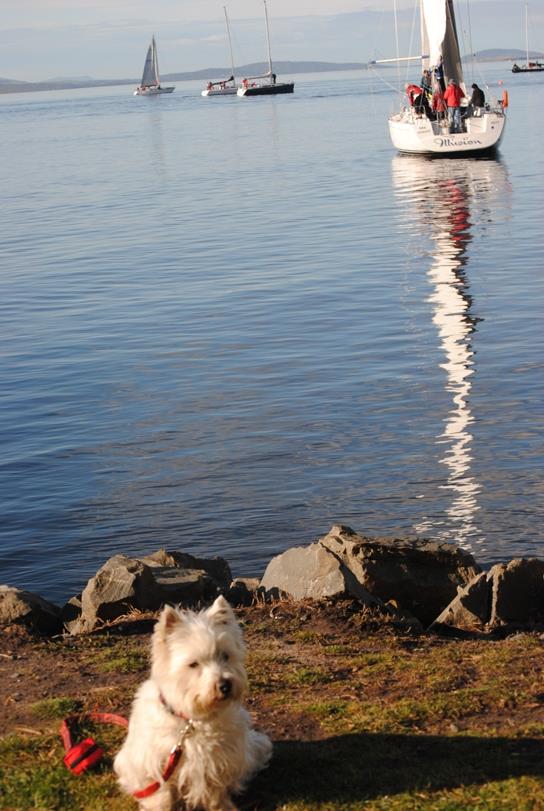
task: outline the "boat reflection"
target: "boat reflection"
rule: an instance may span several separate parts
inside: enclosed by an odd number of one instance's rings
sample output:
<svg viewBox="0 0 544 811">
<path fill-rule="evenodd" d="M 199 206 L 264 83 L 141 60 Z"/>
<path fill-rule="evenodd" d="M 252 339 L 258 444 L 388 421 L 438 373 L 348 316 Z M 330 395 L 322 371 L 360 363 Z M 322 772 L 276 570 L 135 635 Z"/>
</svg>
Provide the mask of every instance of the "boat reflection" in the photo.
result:
<svg viewBox="0 0 544 811">
<path fill-rule="evenodd" d="M 485 251 L 486 232 L 494 220 L 494 205 L 508 196 L 509 185 L 506 169 L 499 160 L 431 160 L 417 156 L 399 155 L 393 159 L 392 170 L 395 192 L 406 200 L 406 213 L 413 237 L 430 242 L 431 260 L 427 275 L 432 291 L 428 299 L 432 307 L 432 318 L 437 331 L 443 360 L 440 365 L 446 374 L 446 389 L 452 401 L 443 430 L 436 439 L 439 448 L 439 461 L 446 467 L 447 477 L 441 487 L 450 492 L 445 516 L 424 516 L 415 527 L 418 533 L 466 546 L 483 546 L 485 539 L 476 519 L 481 487 L 473 470 L 472 433 L 473 417 L 470 398 L 475 369 L 474 340 L 478 319 L 475 314 L 468 275 L 469 249 L 476 227 L 478 252 Z"/>
</svg>

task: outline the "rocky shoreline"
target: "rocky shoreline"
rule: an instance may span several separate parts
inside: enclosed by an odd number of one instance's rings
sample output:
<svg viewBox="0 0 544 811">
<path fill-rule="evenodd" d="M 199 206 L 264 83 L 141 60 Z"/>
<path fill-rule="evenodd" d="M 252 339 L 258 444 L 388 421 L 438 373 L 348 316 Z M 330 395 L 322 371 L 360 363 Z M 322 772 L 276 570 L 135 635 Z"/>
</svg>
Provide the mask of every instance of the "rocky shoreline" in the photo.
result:
<svg viewBox="0 0 544 811">
<path fill-rule="evenodd" d="M 335 524 L 325 536 L 307 546 L 291 548 L 270 560 L 262 578 L 233 578 L 227 561 L 219 557 L 208 559 L 198 558 L 183 552 L 162 550 L 139 558 L 117 555 L 109 559 L 89 581 L 82 593 L 71 598 L 61 607 L 47 601 L 38 595 L 7 585 L 0 586 L 0 626 L 19 624 L 45 635 L 88 633 L 107 626 L 137 612 L 156 612 L 166 603 L 190 607 L 205 605 L 221 593 L 236 607 L 282 600 L 353 600 L 363 608 L 372 608 L 402 626 L 421 632 L 427 629 L 441 633 L 503 635 L 518 630 L 530 630 L 544 623 L 544 559 L 520 558 L 497 564 L 485 572 L 471 554 L 457 547 L 428 540 L 364 536 L 345 526 Z"/>
</svg>

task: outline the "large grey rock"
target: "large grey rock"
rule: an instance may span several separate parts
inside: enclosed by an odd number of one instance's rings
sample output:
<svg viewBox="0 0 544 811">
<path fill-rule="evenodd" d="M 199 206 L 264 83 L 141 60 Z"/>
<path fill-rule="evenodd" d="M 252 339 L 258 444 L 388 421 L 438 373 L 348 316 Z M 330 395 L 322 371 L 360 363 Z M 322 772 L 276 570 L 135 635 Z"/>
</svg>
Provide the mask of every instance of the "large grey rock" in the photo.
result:
<svg viewBox="0 0 544 811">
<path fill-rule="evenodd" d="M 499 564 L 491 568 L 488 577 L 492 584 L 492 600 L 490 622 L 491 626 L 514 624 L 525 624 L 544 621 L 544 561 L 536 558 L 514 559 L 507 564 Z"/>
<path fill-rule="evenodd" d="M 173 604 L 192 605 L 212 599 L 221 591 L 227 589 L 231 581 L 230 567 L 222 558 L 203 560 L 184 553 L 160 551 L 139 559 L 118 555 L 110 558 L 90 580 L 82 593 L 80 611 L 77 598 L 73 598 L 63 609 L 64 624 L 67 631 L 74 634 L 90 631 L 133 610 L 154 611 L 166 603 Z"/>
<path fill-rule="evenodd" d="M 90 580 L 82 593 L 82 613 L 87 616 L 95 615 L 101 620 L 110 620 L 134 608 L 142 609 L 159 607 L 159 602 L 152 597 L 154 582 L 149 567 L 136 559 L 132 559 L 123 555 L 116 555 L 108 560 Z"/>
<path fill-rule="evenodd" d="M 225 597 L 232 606 L 250 606 L 256 601 L 260 582 L 259 578 L 245 578 L 241 577 L 233 580 L 225 594 Z"/>
<path fill-rule="evenodd" d="M 162 549 L 150 555 L 138 558 L 140 561 L 153 568 L 157 567 L 182 569 L 203 571 L 216 582 L 223 587 L 228 587 L 232 580 L 232 574 L 228 562 L 224 559 L 218 556 L 209 559 L 199 558 L 183 552 L 175 551 L 169 551 Z"/>
<path fill-rule="evenodd" d="M 317 599 L 334 597 L 351 596 L 368 605 L 382 604 L 376 598 L 371 596 L 340 559 L 317 542 L 306 547 L 298 547 L 292 548 L 272 559 L 268 565 L 261 581 L 261 588 L 267 596 L 278 597 L 285 595 L 297 600 L 308 598 Z"/>
<path fill-rule="evenodd" d="M 468 586 L 461 590 L 451 603 L 434 621 L 431 628 L 438 629 L 444 625 L 466 631 L 492 631 L 498 628 L 511 625 L 518 627 L 544 622 L 544 561 L 534 558 L 529 559 L 515 559 L 507 563 L 496 564 L 488 572 L 478 575 Z"/>
<path fill-rule="evenodd" d="M 50 634 L 57 633 L 61 629 L 60 614 L 60 608 L 35 594 L 6 585 L 0 585 L 0 625 L 23 624 L 41 633 Z"/>
<path fill-rule="evenodd" d="M 386 602 L 393 600 L 427 626 L 447 606 L 456 595 L 458 587 L 465 587 L 481 570 L 471 554 L 454 546 L 426 540 L 388 537 L 366 537 L 345 526 L 335 525 L 326 536 L 319 540 L 319 544 L 330 551 L 351 571 L 353 575 L 368 592 Z"/>
<path fill-rule="evenodd" d="M 154 610 L 157 604 L 162 605 L 166 603 L 171 604 L 194 605 L 201 601 L 207 601 L 217 596 L 220 589 L 224 587 L 202 570 L 182 569 L 163 567 L 151 568 L 153 586 L 146 594 L 142 602 L 144 608 Z"/>
<path fill-rule="evenodd" d="M 432 630 L 439 630 L 441 626 L 447 626 L 469 631 L 478 631 L 489 622 L 491 611 L 491 589 L 487 573 L 481 572 L 468 585 L 461 589 L 452 601 L 430 626 Z"/>
</svg>

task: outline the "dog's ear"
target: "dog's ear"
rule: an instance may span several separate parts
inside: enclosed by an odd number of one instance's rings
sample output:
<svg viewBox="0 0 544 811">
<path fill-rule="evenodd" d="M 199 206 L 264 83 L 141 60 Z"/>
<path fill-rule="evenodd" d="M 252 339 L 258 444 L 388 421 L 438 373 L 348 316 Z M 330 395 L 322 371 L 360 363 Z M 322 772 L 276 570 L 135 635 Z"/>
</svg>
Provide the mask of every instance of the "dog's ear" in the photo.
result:
<svg viewBox="0 0 544 811">
<path fill-rule="evenodd" d="M 169 605 L 165 605 L 154 630 L 156 634 L 160 639 L 166 639 L 172 632 L 175 628 L 179 626 L 182 621 L 180 614 L 175 608 Z"/>
<path fill-rule="evenodd" d="M 210 619 L 219 624 L 230 624 L 237 625 L 236 617 L 230 605 L 224 597 L 220 595 L 209 608 L 206 613 Z"/>
</svg>

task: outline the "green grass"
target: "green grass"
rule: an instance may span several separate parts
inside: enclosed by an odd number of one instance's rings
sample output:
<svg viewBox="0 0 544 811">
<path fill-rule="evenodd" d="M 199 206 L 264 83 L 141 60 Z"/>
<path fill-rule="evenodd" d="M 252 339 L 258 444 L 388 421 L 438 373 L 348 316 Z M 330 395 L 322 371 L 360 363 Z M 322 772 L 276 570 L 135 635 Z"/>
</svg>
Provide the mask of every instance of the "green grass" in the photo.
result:
<svg viewBox="0 0 544 811">
<path fill-rule="evenodd" d="M 41 720 L 61 719 L 67 716 L 75 714 L 81 711 L 82 703 L 80 700 L 66 697 L 58 697 L 56 698 L 44 699 L 34 703 L 30 707 L 32 714 L 37 718 Z"/>
<path fill-rule="evenodd" d="M 243 811 L 544 811 L 544 643 L 538 634 L 521 634 L 498 642 L 442 640 L 423 635 L 417 638 L 367 633 L 357 628 L 337 635 L 321 625 L 297 630 L 292 621 L 276 618 L 262 623 L 262 637 L 253 636 L 248 645 L 248 673 L 254 702 L 250 707 L 259 727 L 267 729 L 275 741 L 272 765 L 254 779 L 238 804 Z M 107 752 L 97 770 L 75 777 L 62 764 L 64 752 L 55 722 L 62 717 L 97 708 L 114 712 L 127 705 L 148 666 L 146 640 L 103 636 L 72 643 L 86 672 L 107 674 L 81 701 L 61 695 L 32 704 L 32 715 L 43 722 L 34 735 L 17 733 L 0 740 L 0 810 L 18 811 L 138 811 L 134 801 L 119 792 L 112 771 L 112 761 L 125 733 L 116 727 L 84 724 L 75 739 L 91 734 Z"/>
<path fill-rule="evenodd" d="M 111 755 L 105 758 L 94 772 L 78 776 L 72 775 L 63 763 L 64 750 L 59 737 L 45 734 L 37 738 L 28 739 L 17 735 L 11 735 L 0 741 L 0 807 L 12 811 L 30 811 L 30 809 L 42 811 L 88 811 L 123 811 L 135 806 L 118 792 L 111 768 Z M 102 746 L 105 736 L 96 735 Z M 113 739 L 108 735 L 109 743 L 113 745 Z"/>
<path fill-rule="evenodd" d="M 147 653 L 137 650 L 122 652 L 117 654 L 113 651 L 104 651 L 97 659 L 96 666 L 99 671 L 106 673 L 130 673 L 145 672 L 149 666 L 149 658 Z"/>
<path fill-rule="evenodd" d="M 288 685 L 298 686 L 323 684 L 328 682 L 332 679 L 329 674 L 320 669 L 303 667 L 290 672 L 286 674 L 285 680 Z"/>
</svg>

